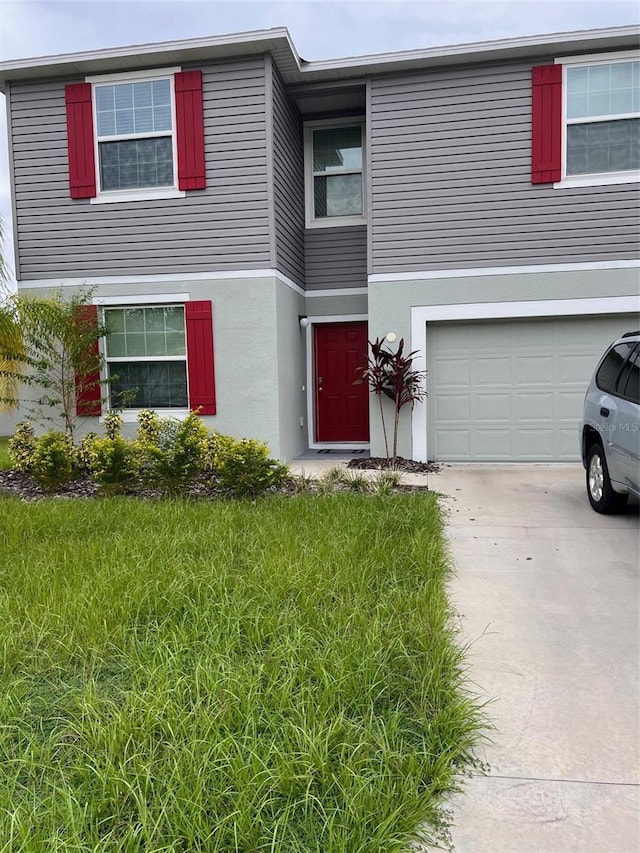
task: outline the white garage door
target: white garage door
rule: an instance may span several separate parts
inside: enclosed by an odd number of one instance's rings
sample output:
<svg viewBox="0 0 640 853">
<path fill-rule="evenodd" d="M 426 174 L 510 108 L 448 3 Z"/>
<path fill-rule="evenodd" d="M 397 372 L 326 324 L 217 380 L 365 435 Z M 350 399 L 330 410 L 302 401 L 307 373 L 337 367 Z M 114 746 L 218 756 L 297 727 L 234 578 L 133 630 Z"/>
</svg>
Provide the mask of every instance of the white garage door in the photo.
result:
<svg viewBox="0 0 640 853">
<path fill-rule="evenodd" d="M 427 324 L 428 458 L 443 461 L 574 461 L 579 459 L 578 430 L 586 388 L 596 363 L 608 343 L 625 332 L 637 328 L 638 317 L 617 315 L 605 317 L 434 323 Z"/>
</svg>

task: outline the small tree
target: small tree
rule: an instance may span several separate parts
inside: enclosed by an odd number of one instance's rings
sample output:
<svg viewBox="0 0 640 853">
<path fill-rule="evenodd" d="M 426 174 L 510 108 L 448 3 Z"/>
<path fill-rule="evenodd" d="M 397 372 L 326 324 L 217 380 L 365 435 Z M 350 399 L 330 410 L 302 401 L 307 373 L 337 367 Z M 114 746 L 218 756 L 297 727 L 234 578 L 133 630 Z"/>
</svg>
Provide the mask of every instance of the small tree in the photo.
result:
<svg viewBox="0 0 640 853">
<path fill-rule="evenodd" d="M 427 393 L 423 386 L 423 381 L 426 376 L 426 371 L 414 370 L 414 363 L 417 350 L 404 355 L 404 339 L 400 340 L 396 351 L 384 347 L 385 337 L 369 343 L 371 351 L 366 367 L 360 370 L 360 375 L 356 382 L 367 382 L 371 391 L 378 396 L 387 459 L 397 458 L 397 443 L 401 408 L 408 404 L 412 406 L 426 398 Z M 390 453 L 382 399 L 384 394 L 394 402 L 394 420 L 392 456 Z"/>
<path fill-rule="evenodd" d="M 100 371 L 104 361 L 98 350 L 97 342 L 106 332 L 105 328 L 96 323 L 95 316 L 88 311 L 88 291 L 82 291 L 66 299 L 59 293 L 47 298 L 17 294 L 9 298 L 0 309 L 0 405 L 15 409 L 19 403 L 19 390 L 22 385 L 33 390 L 35 396 L 25 400 L 33 414 L 40 420 L 61 424 L 72 442 L 77 420 L 77 405 L 97 386 L 101 386 Z"/>
</svg>

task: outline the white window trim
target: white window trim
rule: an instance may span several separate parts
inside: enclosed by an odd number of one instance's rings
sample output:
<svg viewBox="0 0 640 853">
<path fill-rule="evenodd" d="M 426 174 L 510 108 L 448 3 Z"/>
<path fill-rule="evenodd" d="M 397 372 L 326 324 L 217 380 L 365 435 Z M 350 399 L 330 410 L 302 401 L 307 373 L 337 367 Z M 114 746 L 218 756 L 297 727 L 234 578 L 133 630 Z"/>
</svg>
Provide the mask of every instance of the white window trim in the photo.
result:
<svg viewBox="0 0 640 853">
<path fill-rule="evenodd" d="M 367 224 L 366 212 L 367 208 L 366 189 L 366 155 L 365 116 L 359 116 L 305 122 L 304 127 L 305 197 L 305 206 L 306 228 L 332 228 Z M 363 216 L 340 216 L 315 218 L 313 157 L 313 130 L 344 126 L 361 126 L 362 154 L 362 169 L 346 170 L 338 174 L 362 174 L 362 192 Z"/>
<path fill-rule="evenodd" d="M 168 294 L 158 297 L 146 295 L 138 297 L 94 297 L 93 303 L 100 306 L 101 322 L 105 323 L 105 310 L 114 309 L 124 310 L 128 308 L 147 307 L 183 307 L 190 298 L 188 294 Z M 108 380 L 110 363 L 125 363 L 133 361 L 143 362 L 156 361 L 161 362 L 172 361 L 185 363 L 187 386 L 187 400 L 189 398 L 188 344 L 186 329 L 186 311 L 185 314 L 185 356 L 108 357 L 106 337 L 99 341 L 100 352 L 104 360 L 104 370 L 103 379 Z M 190 415 L 189 406 L 185 409 L 179 408 L 161 408 L 157 407 L 153 409 L 164 417 L 171 417 L 177 420 L 183 420 Z M 136 423 L 139 413 L 148 407 L 141 408 L 129 408 L 121 410 L 120 414 L 124 423 Z M 110 384 L 107 384 L 107 411 L 111 410 Z M 101 424 L 104 420 L 104 414 L 98 419 Z"/>
<path fill-rule="evenodd" d="M 178 169 L 174 75 L 182 70 L 180 66 L 175 67 L 86 77 L 84 81 L 92 85 L 92 104 L 94 147 L 94 156 L 97 196 L 90 198 L 90 204 L 106 204 L 120 202 L 140 201 L 186 197 L 186 192 L 178 189 Z M 99 141 L 97 123 L 97 114 L 95 93 L 96 85 L 108 85 L 135 81 L 139 82 L 152 81 L 156 79 L 169 79 L 170 83 L 172 126 L 171 132 L 173 163 L 174 185 L 170 186 L 120 190 L 102 190 L 100 184 Z M 138 135 L 127 134 L 108 137 L 113 141 L 134 138 Z M 144 138 L 161 137 L 169 135 L 165 132 L 144 134 Z"/>
<path fill-rule="evenodd" d="M 553 189 L 565 189 L 571 187 L 583 187 L 635 183 L 640 182 L 640 173 L 636 170 L 629 170 L 622 172 L 609 172 L 574 175 L 567 175 L 566 168 L 567 124 L 579 124 L 633 117 L 627 114 L 598 117 L 587 117 L 583 119 L 567 119 L 567 73 L 569 68 L 573 67 L 634 61 L 640 60 L 640 50 L 632 50 L 596 55 L 586 55 L 556 58 L 554 62 L 563 66 L 562 75 L 562 137 L 561 141 L 562 151 L 562 176 L 560 181 L 553 184 Z"/>
</svg>

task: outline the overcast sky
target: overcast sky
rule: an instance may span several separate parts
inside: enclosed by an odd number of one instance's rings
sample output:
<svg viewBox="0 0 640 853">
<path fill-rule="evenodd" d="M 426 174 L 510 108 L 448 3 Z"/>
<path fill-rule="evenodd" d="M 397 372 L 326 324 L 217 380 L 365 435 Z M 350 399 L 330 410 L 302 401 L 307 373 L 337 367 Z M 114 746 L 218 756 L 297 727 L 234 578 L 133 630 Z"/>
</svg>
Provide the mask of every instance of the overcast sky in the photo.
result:
<svg viewBox="0 0 640 853">
<path fill-rule="evenodd" d="M 119 0 L 0 0 L 0 60 L 4 60 L 150 42 L 224 34 L 286 25 L 300 56 L 312 60 L 566 31 L 637 24 L 640 19 L 640 4 L 635 0 L 455 0 L 424 0 L 415 3 L 402 0 L 345 0 L 341 2 L 310 0 L 261 0 Z M 4 257 L 12 265 L 12 255 L 5 116 L 4 108 L 0 112 L 0 210 L 5 232 Z"/>
</svg>

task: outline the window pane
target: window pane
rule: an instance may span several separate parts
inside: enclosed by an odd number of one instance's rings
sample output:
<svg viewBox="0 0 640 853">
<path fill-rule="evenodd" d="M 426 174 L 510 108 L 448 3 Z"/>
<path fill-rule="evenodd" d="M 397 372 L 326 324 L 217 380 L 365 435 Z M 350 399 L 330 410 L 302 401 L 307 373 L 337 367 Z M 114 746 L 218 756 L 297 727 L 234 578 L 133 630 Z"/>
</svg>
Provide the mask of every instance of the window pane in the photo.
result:
<svg viewBox="0 0 640 853">
<path fill-rule="evenodd" d="M 571 68 L 567 69 L 567 118 L 593 117 L 622 114 L 637 111 L 640 88 L 640 61 L 596 65 L 585 67 Z"/>
<path fill-rule="evenodd" d="M 120 135 L 125 134 L 129 134 L 134 132 L 134 113 L 132 109 L 127 110 L 116 110 L 115 114 L 116 134 Z"/>
<path fill-rule="evenodd" d="M 114 92 L 115 110 L 123 109 L 133 109 L 133 84 L 121 84 L 113 86 Z"/>
<path fill-rule="evenodd" d="M 315 217 L 319 218 L 326 217 L 363 215 L 362 192 L 362 178 L 361 174 L 318 176 L 314 178 L 314 191 Z"/>
<path fill-rule="evenodd" d="M 635 402 L 640 404 L 640 349 L 636 349 L 629 359 L 618 382 L 618 392 Z"/>
<path fill-rule="evenodd" d="M 106 338 L 108 358 L 122 357 L 171 356 L 186 356 L 184 317 L 184 310 L 182 306 L 164 307 L 105 309 L 105 320 L 110 333 Z"/>
<path fill-rule="evenodd" d="M 155 81 L 96 86 L 97 127 L 99 136 L 120 135 L 172 130 L 171 109 L 171 87 L 169 78 Z"/>
<path fill-rule="evenodd" d="M 130 399 L 124 401 L 124 408 L 186 408 L 188 404 L 187 395 L 186 368 L 185 362 L 133 362 L 111 363 L 109 367 L 109 375 L 112 380 L 110 384 L 110 393 L 112 404 L 119 402 L 119 396 L 124 392 L 133 392 Z"/>
<path fill-rule="evenodd" d="M 327 172 L 346 169 L 362 169 L 362 150 L 361 127 L 356 126 L 313 131 L 313 166 L 314 172 L 322 171 Z"/>
<path fill-rule="evenodd" d="M 136 109 L 142 108 L 151 107 L 152 103 L 152 83 L 146 82 L 133 84 L 133 103 Z"/>
<path fill-rule="evenodd" d="M 596 375 L 596 383 L 599 389 L 608 393 L 614 393 L 616 381 L 622 365 L 630 350 L 635 346 L 635 342 L 631 342 L 616 345 L 606 356 Z"/>
<path fill-rule="evenodd" d="M 151 139 L 131 140 L 99 143 L 99 150 L 101 185 L 101 190 L 115 190 L 145 187 L 172 186 L 174 182 L 173 171 L 173 154 L 171 136 Z"/>
<path fill-rule="evenodd" d="M 624 119 L 619 121 L 597 122 L 581 125 L 567 125 L 567 174 L 571 175 L 632 170 L 640 168 L 640 119 Z"/>
</svg>

